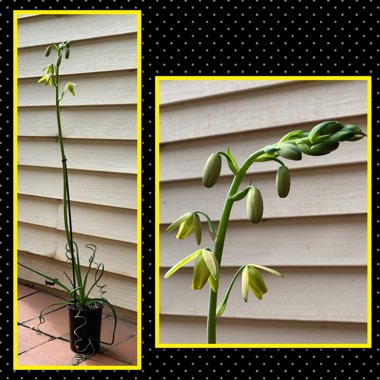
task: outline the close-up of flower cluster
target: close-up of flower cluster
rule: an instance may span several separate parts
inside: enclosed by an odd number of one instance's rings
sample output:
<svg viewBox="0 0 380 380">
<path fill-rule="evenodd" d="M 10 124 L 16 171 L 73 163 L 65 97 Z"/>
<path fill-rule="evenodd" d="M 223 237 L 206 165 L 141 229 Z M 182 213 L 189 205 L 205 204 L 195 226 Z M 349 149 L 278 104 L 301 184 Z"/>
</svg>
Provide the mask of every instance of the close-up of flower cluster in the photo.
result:
<svg viewBox="0 0 380 380">
<path fill-rule="evenodd" d="M 281 273 L 273 269 L 257 264 L 244 264 L 236 271 L 222 300 L 217 307 L 217 295 L 220 277 L 220 271 L 225 238 L 232 207 L 234 203 L 246 198 L 246 208 L 248 220 L 253 224 L 257 224 L 262 220 L 264 212 L 264 204 L 262 195 L 258 187 L 251 184 L 239 191 L 240 186 L 250 166 L 257 162 L 273 161 L 279 164 L 276 175 L 276 189 L 279 197 L 284 198 L 288 196 L 291 185 L 291 179 L 289 169 L 281 159 L 300 161 L 303 155 L 318 156 L 326 155 L 337 149 L 342 141 L 355 142 L 367 135 L 356 125 L 343 123 L 336 121 L 324 121 L 314 127 L 309 131 L 301 130 L 293 131 L 285 135 L 276 143 L 268 145 L 250 155 L 240 168 L 229 148 L 226 152 L 215 152 L 210 155 L 203 169 L 202 182 L 205 187 L 210 188 L 216 184 L 221 174 L 222 162 L 222 157 L 226 158 L 228 166 L 234 176 L 227 195 L 218 228 L 214 227 L 214 223 L 208 215 L 201 211 L 186 212 L 166 228 L 166 233 L 178 229 L 176 238 L 182 240 L 194 232 L 197 244 L 201 245 L 202 233 L 200 214 L 206 218 L 210 237 L 216 243 L 213 250 L 207 247 L 199 249 L 187 256 L 175 265 L 165 274 L 164 278 L 168 278 L 183 266 L 191 261 L 195 260 L 192 279 L 192 289 L 197 290 L 202 289 L 208 281 L 210 288 L 208 323 L 208 343 L 215 343 L 216 337 L 216 317 L 220 317 L 224 313 L 231 290 L 237 278 L 241 274 L 241 289 L 244 302 L 248 301 L 249 290 L 259 300 L 269 291 L 259 270 L 263 270 L 280 277 L 284 277 Z"/>
</svg>

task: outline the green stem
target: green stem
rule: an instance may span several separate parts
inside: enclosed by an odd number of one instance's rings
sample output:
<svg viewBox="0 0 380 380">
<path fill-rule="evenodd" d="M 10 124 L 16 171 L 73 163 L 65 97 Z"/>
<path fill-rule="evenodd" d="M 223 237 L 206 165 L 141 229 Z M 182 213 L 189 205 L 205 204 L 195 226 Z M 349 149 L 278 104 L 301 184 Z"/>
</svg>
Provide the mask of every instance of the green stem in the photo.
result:
<svg viewBox="0 0 380 380">
<path fill-rule="evenodd" d="M 65 154 L 62 131 L 61 118 L 60 119 L 59 76 L 59 66 L 56 66 L 55 92 L 56 102 L 56 114 L 58 130 L 58 135 L 60 147 L 63 173 L 63 185 L 64 219 L 65 233 L 68 246 L 69 246 L 72 263 L 73 281 L 74 290 L 76 287 L 76 279 L 78 283 L 80 301 L 82 303 L 85 295 L 84 292 L 79 265 L 79 260 L 77 261 L 74 254 L 74 250 L 72 234 L 72 228 L 70 206 L 68 183 L 67 160 Z M 76 291 L 73 295 L 75 306 L 76 304 Z"/>
<path fill-rule="evenodd" d="M 248 157 L 248 158 L 235 176 L 231 184 L 230 188 L 226 197 L 218 228 L 217 235 L 215 242 L 214 254 L 220 268 L 221 266 L 224 244 L 230 215 L 234 201 L 230 199 L 237 192 L 246 173 L 249 168 L 258 157 L 266 152 L 263 150 L 259 150 Z M 208 343 L 211 344 L 216 343 L 216 320 L 217 298 L 217 292 L 214 292 L 210 287 L 207 324 L 207 333 Z"/>
</svg>

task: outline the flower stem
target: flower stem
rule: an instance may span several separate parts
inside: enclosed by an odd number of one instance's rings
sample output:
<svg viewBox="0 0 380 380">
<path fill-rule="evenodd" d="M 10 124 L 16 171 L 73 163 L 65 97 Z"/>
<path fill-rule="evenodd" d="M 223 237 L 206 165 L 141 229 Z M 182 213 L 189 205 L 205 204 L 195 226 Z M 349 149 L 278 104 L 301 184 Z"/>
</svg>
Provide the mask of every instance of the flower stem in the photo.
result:
<svg viewBox="0 0 380 380">
<path fill-rule="evenodd" d="M 215 242 L 214 253 L 216 259 L 218 262 L 220 268 L 222 259 L 222 258 L 225 239 L 230 215 L 234 201 L 230 199 L 238 190 L 242 181 L 243 180 L 248 169 L 258 157 L 265 153 L 265 150 L 260 150 L 248 157 L 248 158 L 235 176 L 228 191 L 222 212 Z M 214 292 L 210 286 L 207 324 L 207 335 L 208 343 L 211 344 L 216 343 L 216 319 L 217 297 L 217 292 Z"/>
<path fill-rule="evenodd" d="M 58 136 L 60 147 L 62 164 L 63 180 L 63 198 L 64 218 L 64 222 L 66 238 L 70 253 L 73 277 L 73 288 L 76 289 L 76 282 L 78 281 L 80 304 L 84 297 L 84 291 L 82 285 L 81 275 L 79 265 L 79 257 L 77 251 L 77 259 L 75 258 L 74 251 L 74 246 L 72 232 L 72 225 L 70 201 L 69 188 L 68 182 L 67 159 L 65 154 L 60 113 L 59 82 L 59 65 L 56 66 L 55 93 L 55 103 L 58 132 Z M 77 301 L 77 294 L 75 290 L 73 294 L 75 308 Z"/>
</svg>

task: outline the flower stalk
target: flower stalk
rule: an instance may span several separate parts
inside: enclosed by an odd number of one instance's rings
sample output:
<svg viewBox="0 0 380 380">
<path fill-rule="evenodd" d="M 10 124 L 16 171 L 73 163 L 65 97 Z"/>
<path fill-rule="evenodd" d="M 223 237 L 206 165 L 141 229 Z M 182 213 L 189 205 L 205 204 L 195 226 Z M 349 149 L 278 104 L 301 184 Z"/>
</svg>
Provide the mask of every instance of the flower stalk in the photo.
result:
<svg viewBox="0 0 380 380">
<path fill-rule="evenodd" d="M 88 266 L 82 276 L 81 266 L 78 246 L 73 239 L 73 230 L 69 187 L 68 168 L 62 129 L 60 101 L 61 102 L 65 93 L 68 92 L 75 96 L 75 83 L 67 82 L 61 94 L 60 91 L 60 66 L 62 63 L 62 58 L 68 59 L 70 55 L 69 49 L 71 41 L 65 41 L 59 44 L 52 44 L 48 46 L 45 52 L 47 58 L 53 50 L 58 54 L 55 63 L 50 64 L 44 68 L 45 73 L 37 82 L 55 89 L 55 106 L 58 137 L 62 166 L 63 188 L 63 214 L 66 242 L 66 255 L 67 261 L 71 263 L 72 278 L 63 272 L 70 284 L 71 288 L 53 277 L 40 272 L 22 263 L 17 263 L 22 267 L 44 278 L 46 285 L 52 286 L 56 285 L 65 291 L 70 300 L 63 302 L 68 305 L 73 305 L 78 311 L 78 317 L 81 310 L 88 310 L 97 302 L 101 302 L 109 306 L 114 317 L 114 327 L 111 342 L 100 342 L 108 345 L 113 344 L 115 337 L 115 333 L 117 322 L 117 317 L 114 308 L 104 296 L 106 292 L 104 289 L 105 285 L 100 285 L 100 281 L 104 273 L 104 264 L 95 262 L 96 245 L 88 244 L 86 246 L 92 253 L 88 261 Z M 101 295 L 96 298 L 91 297 L 90 294 L 96 288 Z M 89 285 L 89 276 L 93 269 L 94 281 Z M 44 320 L 43 316 L 45 308 L 43 308 L 40 314 L 40 325 Z"/>
</svg>

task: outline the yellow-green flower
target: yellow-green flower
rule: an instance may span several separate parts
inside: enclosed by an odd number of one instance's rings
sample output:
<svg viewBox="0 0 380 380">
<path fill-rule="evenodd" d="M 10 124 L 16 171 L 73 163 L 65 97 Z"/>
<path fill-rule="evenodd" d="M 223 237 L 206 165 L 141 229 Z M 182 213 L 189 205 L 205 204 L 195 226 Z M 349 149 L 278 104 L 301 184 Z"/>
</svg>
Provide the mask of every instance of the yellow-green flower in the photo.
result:
<svg viewBox="0 0 380 380">
<path fill-rule="evenodd" d="M 223 314 L 226 308 L 229 296 L 231 292 L 233 286 L 241 271 L 242 273 L 241 283 L 242 287 L 242 297 L 246 303 L 248 300 L 249 289 L 260 301 L 262 297 L 268 290 L 263 278 L 258 269 L 261 269 L 278 276 L 283 277 L 281 273 L 277 271 L 267 267 L 255 264 L 248 264 L 244 265 L 237 270 L 228 288 L 226 293 L 221 302 L 218 306 L 216 312 L 216 316 L 219 317 Z"/>
<path fill-rule="evenodd" d="M 199 249 L 192 253 L 176 264 L 164 275 L 165 279 L 169 277 L 176 272 L 176 271 L 189 262 L 195 259 L 192 281 L 192 289 L 198 290 L 203 288 L 206 282 L 209 281 L 212 289 L 216 292 L 217 282 L 220 274 L 219 271 L 219 265 L 213 253 L 208 249 Z"/>
</svg>

